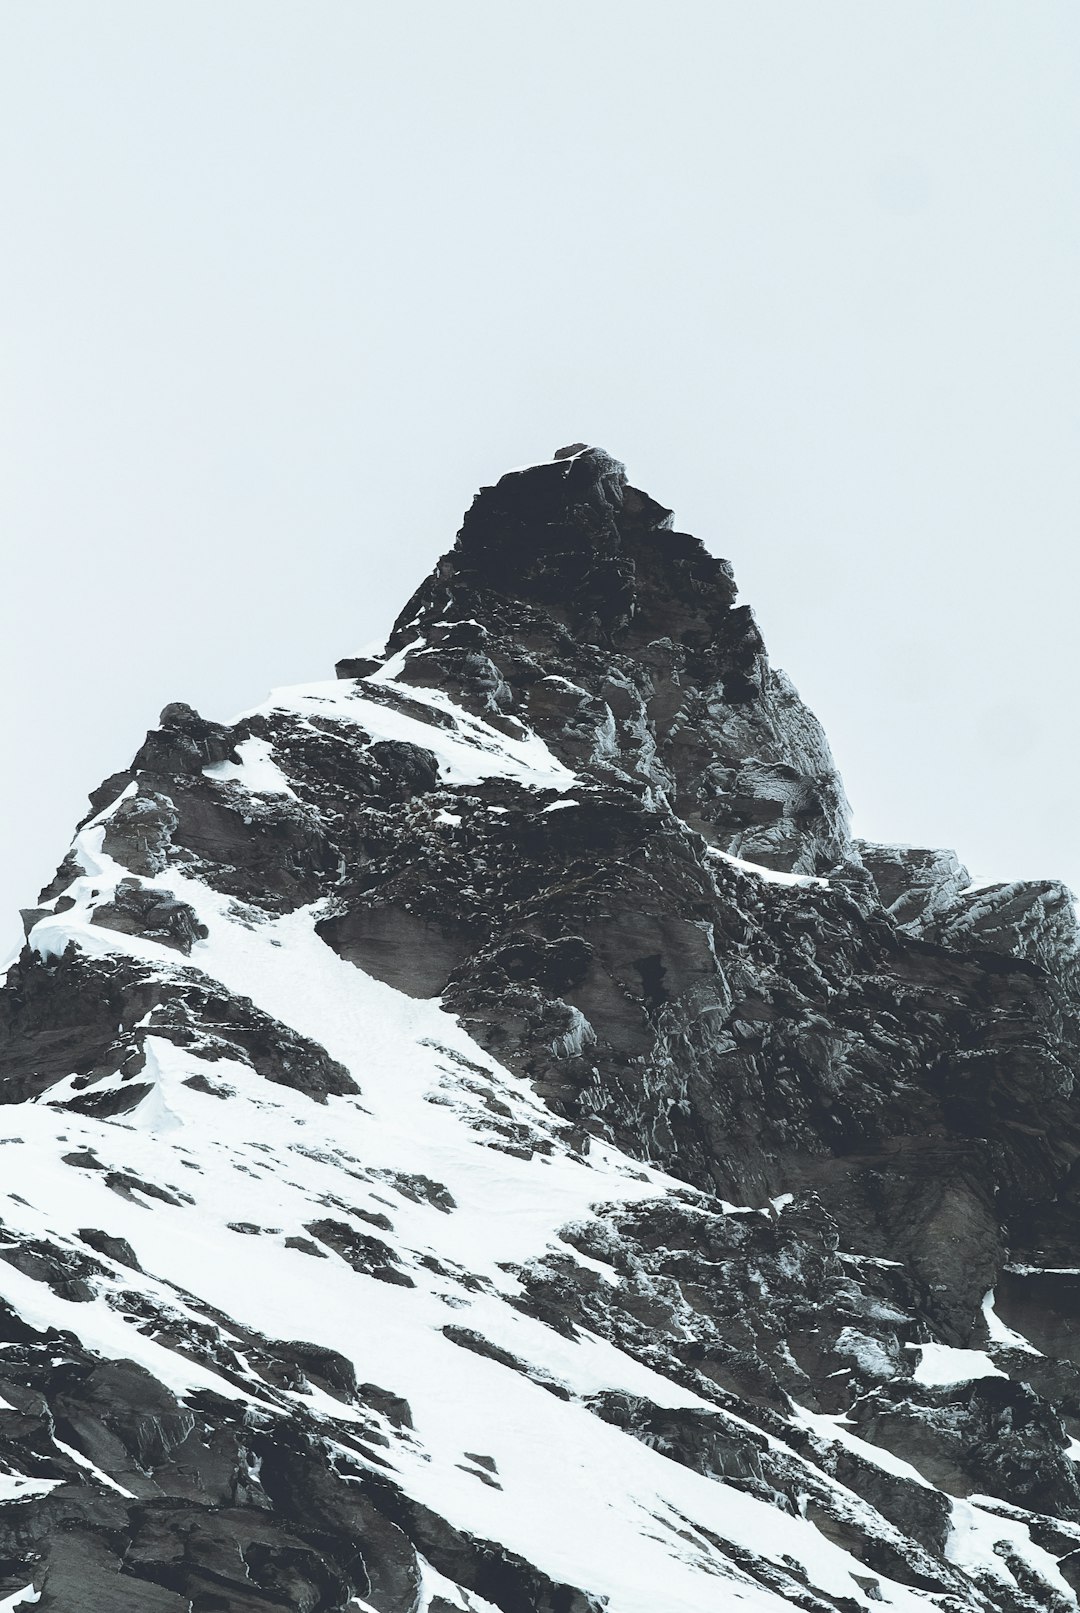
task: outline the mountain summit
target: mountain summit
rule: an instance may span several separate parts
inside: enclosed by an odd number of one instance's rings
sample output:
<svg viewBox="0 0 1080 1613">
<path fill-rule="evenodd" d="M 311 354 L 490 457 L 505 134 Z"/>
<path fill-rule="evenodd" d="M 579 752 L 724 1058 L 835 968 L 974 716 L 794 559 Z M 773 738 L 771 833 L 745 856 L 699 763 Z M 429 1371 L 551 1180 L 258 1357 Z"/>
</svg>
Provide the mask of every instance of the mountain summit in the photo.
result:
<svg viewBox="0 0 1080 1613">
<path fill-rule="evenodd" d="M 1080 950 L 1070 894 L 1055 881 L 976 887 L 952 854 L 852 840 L 843 790 L 820 726 L 768 655 L 731 573 L 599 449 L 576 444 L 479 492 L 455 542 L 403 610 L 380 656 L 339 661 L 336 679 L 281 690 L 228 726 L 170 704 L 128 768 L 107 779 L 37 907 L 0 999 L 0 1613 L 494 1613 L 850 1613 L 883 1605 L 908 1613 L 1059 1613 L 1080 1607 L 1080 1106 Z"/>
</svg>

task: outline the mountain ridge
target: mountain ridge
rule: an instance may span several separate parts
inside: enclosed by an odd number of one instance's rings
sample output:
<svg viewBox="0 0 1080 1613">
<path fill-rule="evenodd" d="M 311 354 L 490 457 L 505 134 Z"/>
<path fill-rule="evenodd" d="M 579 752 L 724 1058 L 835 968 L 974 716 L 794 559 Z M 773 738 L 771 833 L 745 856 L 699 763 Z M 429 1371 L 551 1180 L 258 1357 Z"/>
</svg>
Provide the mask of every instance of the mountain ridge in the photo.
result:
<svg viewBox="0 0 1080 1613">
<path fill-rule="evenodd" d="M 478 493 L 452 548 L 404 607 L 380 656 L 346 658 L 333 681 L 281 690 L 230 725 L 170 704 L 131 764 L 100 787 L 0 993 L 3 1159 L 11 1163 L 0 1256 L 0 1439 L 10 1471 L 0 1507 L 0 1607 L 476 1613 L 689 1613 L 710 1607 L 1069 1609 L 1080 1583 L 1080 1360 L 1075 1335 L 1080 954 L 1069 892 L 1053 881 L 974 889 L 955 856 L 852 840 L 844 791 L 819 724 L 769 657 L 731 573 L 602 451 L 577 444 Z"/>
</svg>

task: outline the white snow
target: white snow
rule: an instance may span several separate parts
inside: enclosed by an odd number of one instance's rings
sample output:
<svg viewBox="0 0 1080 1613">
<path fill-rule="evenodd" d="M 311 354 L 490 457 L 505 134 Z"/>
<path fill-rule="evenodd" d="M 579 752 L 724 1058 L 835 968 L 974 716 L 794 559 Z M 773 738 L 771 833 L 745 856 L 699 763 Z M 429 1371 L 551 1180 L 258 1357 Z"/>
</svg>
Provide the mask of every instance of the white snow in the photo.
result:
<svg viewBox="0 0 1080 1613">
<path fill-rule="evenodd" d="M 106 813 L 83 828 L 73 842 L 71 852 L 83 872 L 63 892 L 76 905 L 62 913 L 49 912 L 30 931 L 29 943 L 42 957 L 61 956 L 70 941 L 77 941 L 89 952 L 99 954 L 115 949 L 106 938 L 116 933 L 92 928 L 92 915 L 96 906 L 111 899 L 119 880 L 134 877 L 103 850 Z M 169 954 L 155 942 L 140 941 L 140 956 L 147 957 L 147 948 L 155 959 Z M 120 799 L 108 811 L 114 810 Z"/>
<path fill-rule="evenodd" d="M 387 660 L 366 679 L 361 681 L 376 683 L 393 682 L 402 670 L 411 655 L 427 647 L 424 637 L 419 637 L 409 643 Z"/>
<path fill-rule="evenodd" d="M 1060 1606 L 1075 1608 L 1079 1605 L 1075 1593 L 1061 1574 L 1055 1556 L 1033 1542 L 1027 1523 L 1002 1515 L 1001 1504 L 989 1497 L 973 1496 L 968 1499 L 952 1499 L 950 1533 L 946 1547 L 947 1559 L 967 1573 L 1003 1584 L 1013 1591 L 1026 1589 L 1004 1560 L 1003 1549 L 1014 1554 L 1024 1566 L 1053 1588 L 1061 1599 Z"/>
<path fill-rule="evenodd" d="M 238 784 L 252 794 L 282 794 L 296 798 L 287 778 L 273 758 L 272 747 L 267 740 L 252 737 L 240 742 L 236 748 L 241 760 L 239 764 L 226 760 L 205 767 L 202 771 L 209 778 Z"/>
<path fill-rule="evenodd" d="M 772 869 L 725 852 L 716 847 L 708 846 L 707 852 L 744 873 L 752 875 L 769 883 L 794 887 L 815 887 L 829 889 L 829 882 L 825 877 L 795 874 Z"/>
<path fill-rule="evenodd" d="M 427 1613 L 433 1600 L 437 1597 L 463 1613 L 500 1613 L 492 1603 L 472 1592 L 468 1592 L 439 1572 L 421 1557 L 419 1561 L 421 1576 L 421 1602 L 417 1613 Z"/>
<path fill-rule="evenodd" d="M 1075 1277 L 1080 1276 L 1080 1267 L 1046 1267 L 1015 1262 L 1007 1264 L 1004 1270 L 1019 1275 L 1039 1275 Z"/>
<path fill-rule="evenodd" d="M 57 1479 L 34 1479 L 15 1472 L 0 1471 L 0 1504 L 8 1504 L 26 1499 L 33 1496 L 46 1494 L 64 1481 Z"/>
<path fill-rule="evenodd" d="M 947 1386 L 986 1377 L 1007 1377 L 1006 1373 L 996 1366 L 985 1351 L 965 1349 L 934 1343 L 905 1346 L 920 1351 L 920 1359 L 912 1375 L 915 1382 L 929 1386 Z"/>
<path fill-rule="evenodd" d="M 991 1343 L 1007 1348 L 1038 1356 L 1042 1353 L 1020 1334 L 1006 1325 L 998 1316 L 995 1309 L 995 1297 L 994 1290 L 989 1290 L 983 1299 L 982 1308 Z"/>
<path fill-rule="evenodd" d="M 838 1258 L 845 1263 L 858 1265 L 865 1264 L 883 1268 L 902 1268 L 902 1262 L 884 1258 L 838 1251 Z"/>
<path fill-rule="evenodd" d="M 135 1499 L 134 1494 L 121 1485 L 76 1449 L 62 1441 L 54 1435 L 53 1442 L 56 1447 L 82 1468 L 90 1473 L 100 1482 L 117 1493 L 129 1499 Z"/>
<path fill-rule="evenodd" d="M 16 1610 L 36 1604 L 40 1601 L 40 1592 L 34 1590 L 33 1582 L 30 1582 L 26 1587 L 0 1600 L 0 1613 L 16 1613 Z"/>
</svg>

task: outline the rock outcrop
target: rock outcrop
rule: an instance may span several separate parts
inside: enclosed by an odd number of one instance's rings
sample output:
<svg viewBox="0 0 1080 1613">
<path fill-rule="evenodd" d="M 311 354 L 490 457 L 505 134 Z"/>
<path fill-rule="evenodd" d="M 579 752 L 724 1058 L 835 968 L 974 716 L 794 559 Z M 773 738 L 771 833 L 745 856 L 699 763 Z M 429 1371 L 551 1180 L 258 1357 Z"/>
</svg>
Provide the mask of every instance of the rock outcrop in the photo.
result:
<svg viewBox="0 0 1080 1613">
<path fill-rule="evenodd" d="M 1080 950 L 1071 894 L 1053 881 L 975 888 L 953 854 L 852 840 L 843 789 L 819 724 L 769 658 L 731 574 L 601 451 L 576 445 L 479 493 L 452 548 L 404 608 L 380 656 L 340 661 L 337 680 L 285 690 L 230 726 L 171 704 L 126 771 L 110 776 L 28 923 L 27 945 L 0 994 L 0 1442 L 0 1608 L 430 1613 L 691 1613 L 720 1608 L 1062 1610 L 1080 1606 L 1080 1186 Z"/>
</svg>

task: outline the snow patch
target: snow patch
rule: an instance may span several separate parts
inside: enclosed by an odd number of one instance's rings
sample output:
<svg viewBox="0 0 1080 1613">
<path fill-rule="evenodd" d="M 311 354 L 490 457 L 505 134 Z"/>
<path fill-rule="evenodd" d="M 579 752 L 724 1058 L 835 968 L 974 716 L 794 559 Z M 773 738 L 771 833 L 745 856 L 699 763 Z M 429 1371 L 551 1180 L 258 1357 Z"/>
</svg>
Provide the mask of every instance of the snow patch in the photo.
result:
<svg viewBox="0 0 1080 1613">
<path fill-rule="evenodd" d="M 1040 1357 L 1042 1353 L 1020 1334 L 1006 1325 L 996 1314 L 994 1290 L 990 1289 L 984 1297 L 982 1307 L 991 1343 Z"/>
<path fill-rule="evenodd" d="M 14 1613 L 18 1610 L 38 1603 L 41 1595 L 40 1591 L 35 1590 L 32 1581 L 26 1587 L 0 1600 L 0 1613 Z"/>
<path fill-rule="evenodd" d="M 996 1581 L 1023 1598 L 1024 1587 L 1007 1563 L 1006 1554 L 1011 1553 L 1023 1566 L 1058 1592 L 1066 1607 L 1078 1607 L 1076 1595 L 1060 1572 L 1056 1558 L 1033 1541 L 1028 1526 L 1023 1522 L 985 1509 L 999 1505 L 992 1498 L 974 1496 L 967 1500 L 951 1499 L 950 1533 L 946 1545 L 946 1559 L 975 1579 Z"/>
<path fill-rule="evenodd" d="M 393 682 L 404 668 L 407 661 L 412 654 L 427 647 L 427 640 L 422 636 L 414 640 L 398 651 L 364 681 L 374 683 Z"/>
<path fill-rule="evenodd" d="M 742 872 L 759 878 L 766 882 L 791 887 L 815 887 L 829 890 L 829 880 L 820 876 L 800 875 L 772 869 L 725 852 L 716 847 L 708 846 L 706 852 Z"/>
<path fill-rule="evenodd" d="M 0 1504 L 8 1504 L 48 1493 L 64 1481 L 59 1479 L 34 1479 L 16 1472 L 0 1471 Z"/>
<path fill-rule="evenodd" d="M 252 794 L 280 794 L 297 799 L 285 775 L 273 758 L 272 748 L 267 740 L 252 737 L 240 742 L 235 749 L 241 758 L 239 764 L 228 760 L 212 764 L 202 769 L 204 776 L 216 780 L 238 784 Z"/>
<path fill-rule="evenodd" d="M 987 1377 L 1008 1377 L 1005 1373 L 995 1365 L 985 1351 L 958 1348 L 935 1343 L 907 1345 L 907 1349 L 920 1350 L 920 1360 L 912 1375 L 914 1381 L 925 1386 L 948 1386 Z"/>
<path fill-rule="evenodd" d="M 53 1442 L 56 1447 L 82 1468 L 90 1473 L 97 1481 L 124 1497 L 133 1500 L 137 1499 L 133 1492 L 126 1489 L 75 1448 L 62 1441 L 54 1435 Z"/>
</svg>

